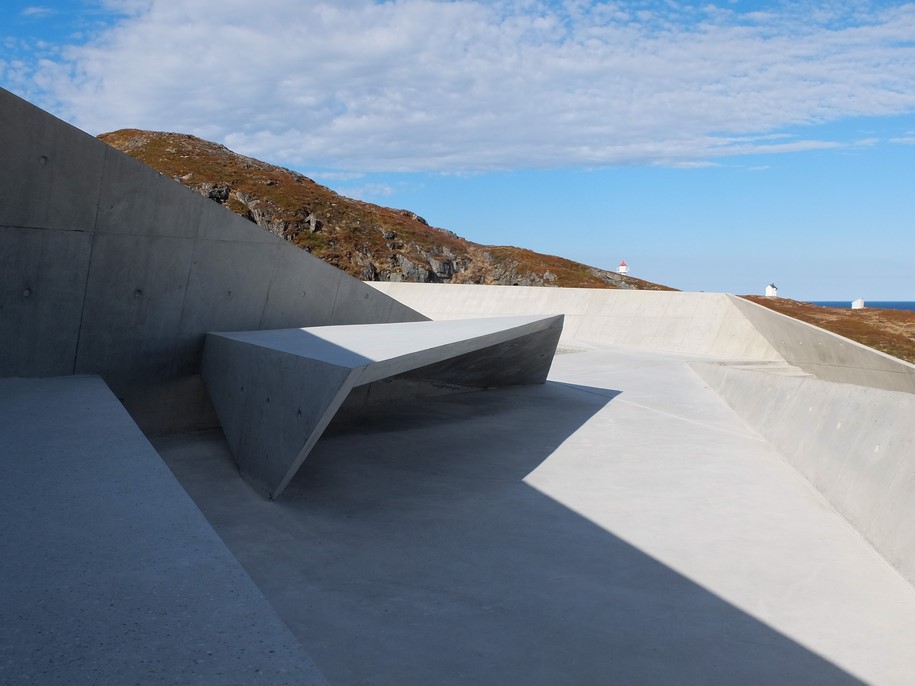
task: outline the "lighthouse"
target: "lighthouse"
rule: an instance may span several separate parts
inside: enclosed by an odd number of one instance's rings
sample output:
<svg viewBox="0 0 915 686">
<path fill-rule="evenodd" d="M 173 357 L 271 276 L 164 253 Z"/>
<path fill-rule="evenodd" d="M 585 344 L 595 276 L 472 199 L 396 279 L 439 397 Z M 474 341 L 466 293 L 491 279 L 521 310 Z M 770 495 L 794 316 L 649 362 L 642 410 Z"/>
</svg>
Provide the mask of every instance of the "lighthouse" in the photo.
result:
<svg viewBox="0 0 915 686">
<path fill-rule="evenodd" d="M 618 268 L 618 273 L 623 275 L 628 274 L 629 269 L 628 266 L 625 261 L 621 261 L 621 262 Z"/>
</svg>

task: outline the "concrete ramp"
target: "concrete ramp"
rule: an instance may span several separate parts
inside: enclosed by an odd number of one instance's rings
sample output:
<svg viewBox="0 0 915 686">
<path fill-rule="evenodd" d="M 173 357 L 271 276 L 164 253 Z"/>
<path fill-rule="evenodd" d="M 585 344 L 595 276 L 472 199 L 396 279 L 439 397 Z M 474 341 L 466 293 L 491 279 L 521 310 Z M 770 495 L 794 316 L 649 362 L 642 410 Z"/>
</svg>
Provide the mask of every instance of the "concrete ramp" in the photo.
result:
<svg viewBox="0 0 915 686">
<path fill-rule="evenodd" d="M 915 471 L 915 395 L 816 379 L 784 376 L 720 365 L 693 363 L 693 368 L 746 422 L 784 455 L 787 459 L 885 559 L 911 583 L 915 584 Z"/>
<path fill-rule="evenodd" d="M 228 442 L 243 475 L 258 489 L 275 499 L 282 493 L 342 404 L 356 387 L 365 389 L 357 398 L 360 403 L 404 401 L 404 384 L 398 384 L 395 392 L 376 387 L 379 381 L 396 379 L 407 380 L 415 397 L 417 384 L 469 388 L 544 383 L 562 328 L 562 315 L 550 317 L 524 317 L 352 326 L 208 334 L 202 372 Z"/>
<path fill-rule="evenodd" d="M 435 320 L 472 317 L 526 314 L 565 314 L 562 343 L 592 347 L 616 345 L 716 357 L 724 359 L 783 361 L 778 351 L 748 320 L 725 294 L 597 289 L 395 283 L 370 282 L 371 286 Z"/>
<path fill-rule="evenodd" d="M 3 620 L 0 624 L 0 683 L 51 686 L 81 684 L 252 684 L 273 685 L 327 684 L 324 678 L 110 391 L 98 377 L 73 376 L 61 378 L 0 380 L 0 582 Z"/>
</svg>

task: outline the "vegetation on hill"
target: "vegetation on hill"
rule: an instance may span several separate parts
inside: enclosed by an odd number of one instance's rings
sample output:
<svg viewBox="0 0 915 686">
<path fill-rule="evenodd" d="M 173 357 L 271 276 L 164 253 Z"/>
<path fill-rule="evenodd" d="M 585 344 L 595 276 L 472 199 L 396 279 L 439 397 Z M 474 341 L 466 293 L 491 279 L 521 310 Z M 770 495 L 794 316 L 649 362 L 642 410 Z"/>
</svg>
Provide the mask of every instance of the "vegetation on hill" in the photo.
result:
<svg viewBox="0 0 915 686">
<path fill-rule="evenodd" d="M 432 227 L 421 217 L 408 210 L 388 208 L 347 198 L 296 172 L 236 154 L 225 147 L 190 135 L 125 129 L 99 136 L 100 139 L 320 258 L 362 280 L 465 283 L 668 290 L 674 289 L 554 256 L 510 246 L 488 246 L 470 242 L 445 229 Z"/>
<path fill-rule="evenodd" d="M 911 363 L 915 364 L 915 311 L 869 308 L 855 310 L 849 309 L 825 307 L 783 298 L 773 298 L 757 296 L 742 296 L 747 299 L 781 313 L 822 328 Z"/>
</svg>

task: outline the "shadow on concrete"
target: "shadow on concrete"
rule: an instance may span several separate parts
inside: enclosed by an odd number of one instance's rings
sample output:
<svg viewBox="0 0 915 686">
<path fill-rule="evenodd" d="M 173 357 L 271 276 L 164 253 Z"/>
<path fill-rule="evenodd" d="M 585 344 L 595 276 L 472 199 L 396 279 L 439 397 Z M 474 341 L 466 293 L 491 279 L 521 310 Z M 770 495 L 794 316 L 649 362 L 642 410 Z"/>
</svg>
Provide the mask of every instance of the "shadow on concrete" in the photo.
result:
<svg viewBox="0 0 915 686">
<path fill-rule="evenodd" d="M 615 398 L 622 393 L 622 391 L 597 387 L 587 386 L 578 384 L 574 384 L 566 382 L 550 381 L 551 384 L 587 393 L 610 400 Z"/>
<path fill-rule="evenodd" d="M 550 382 L 541 387 L 466 393 L 403 405 L 365 420 L 357 431 L 324 437 L 279 502 L 268 503 L 245 487 L 233 472 L 218 435 L 162 443 L 159 447 L 170 466 L 332 683 L 389 684 L 786 684 L 858 684 L 854 677 L 525 483 L 523 479 L 614 398 L 616 391 Z"/>
</svg>

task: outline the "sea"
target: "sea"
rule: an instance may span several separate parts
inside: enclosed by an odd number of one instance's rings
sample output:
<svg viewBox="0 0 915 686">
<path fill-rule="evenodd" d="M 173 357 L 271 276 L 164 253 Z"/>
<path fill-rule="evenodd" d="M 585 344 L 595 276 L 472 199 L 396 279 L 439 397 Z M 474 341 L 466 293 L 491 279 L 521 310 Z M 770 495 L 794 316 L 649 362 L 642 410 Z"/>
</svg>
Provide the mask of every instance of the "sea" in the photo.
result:
<svg viewBox="0 0 915 686">
<path fill-rule="evenodd" d="M 870 308 L 891 309 L 915 311 L 915 301 L 872 301 L 864 300 L 865 308 Z M 809 301 L 811 304 L 829 307 L 851 309 L 852 301 L 844 300 L 846 301 Z"/>
</svg>

